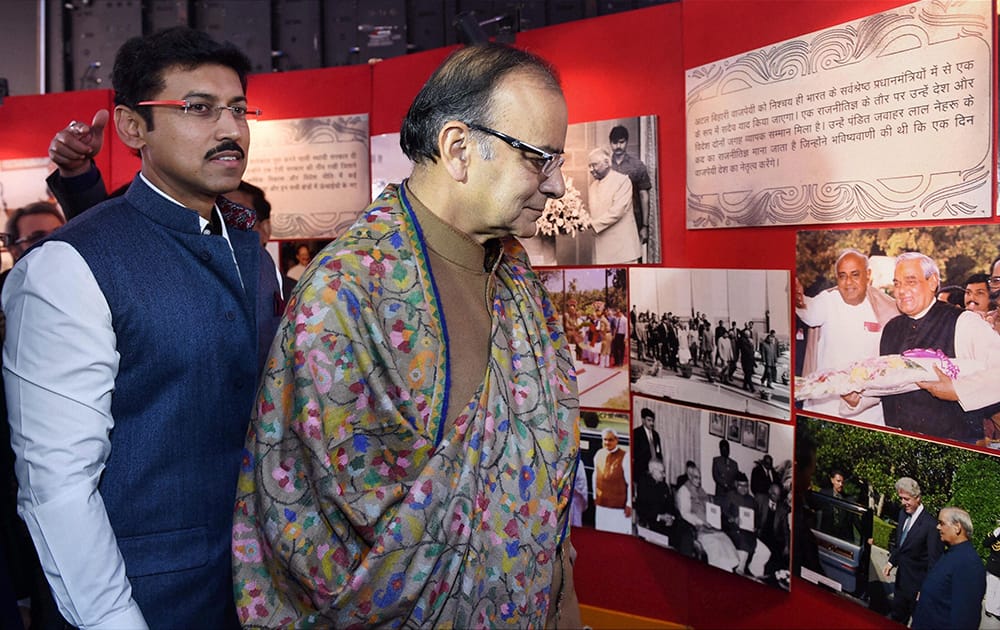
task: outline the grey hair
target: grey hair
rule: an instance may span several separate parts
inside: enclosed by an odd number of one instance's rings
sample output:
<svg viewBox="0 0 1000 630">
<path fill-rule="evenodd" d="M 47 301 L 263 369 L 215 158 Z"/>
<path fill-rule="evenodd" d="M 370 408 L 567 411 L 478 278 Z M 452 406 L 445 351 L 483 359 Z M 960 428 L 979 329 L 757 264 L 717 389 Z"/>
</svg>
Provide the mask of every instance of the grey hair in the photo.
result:
<svg viewBox="0 0 1000 630">
<path fill-rule="evenodd" d="M 407 157 L 418 164 L 428 161 L 433 162 L 440 156 L 437 146 L 437 134 L 446 123 L 452 120 L 489 126 L 493 123 L 495 92 L 505 78 L 514 72 L 531 74 L 547 88 L 561 92 L 560 82 L 555 68 L 547 61 L 529 52 L 501 44 L 488 43 L 460 49 L 452 53 L 433 73 L 413 101 L 401 127 L 400 144 Z M 480 145 L 493 144 L 494 138 L 487 134 L 472 130 Z M 480 150 L 485 160 L 491 153 Z"/>
<path fill-rule="evenodd" d="M 588 153 L 588 158 L 592 160 L 596 156 L 600 156 L 600 158 L 607 161 L 611 161 L 611 153 L 609 149 L 605 147 L 597 147 Z"/>
<path fill-rule="evenodd" d="M 946 518 L 953 524 L 957 523 L 961 526 L 966 536 L 970 539 L 973 535 L 973 525 L 970 515 L 964 510 L 960 508 L 952 506 L 943 507 L 941 511 L 942 516 Z"/>
<path fill-rule="evenodd" d="M 919 484 L 914 479 L 907 477 L 901 477 L 895 484 L 895 489 L 897 493 L 901 491 L 905 492 L 916 498 L 921 497 L 921 490 Z"/>
<path fill-rule="evenodd" d="M 614 429 L 610 428 L 606 428 L 601 432 L 602 438 L 607 437 L 608 437 L 609 434 L 614 436 L 616 439 L 620 439 L 618 435 Z"/>
<path fill-rule="evenodd" d="M 896 267 L 902 262 L 911 260 L 915 260 L 919 261 L 926 280 L 933 276 L 937 277 L 939 285 L 940 283 L 940 272 L 937 263 L 929 257 L 919 252 L 911 252 L 900 253 L 896 258 Z"/>
</svg>

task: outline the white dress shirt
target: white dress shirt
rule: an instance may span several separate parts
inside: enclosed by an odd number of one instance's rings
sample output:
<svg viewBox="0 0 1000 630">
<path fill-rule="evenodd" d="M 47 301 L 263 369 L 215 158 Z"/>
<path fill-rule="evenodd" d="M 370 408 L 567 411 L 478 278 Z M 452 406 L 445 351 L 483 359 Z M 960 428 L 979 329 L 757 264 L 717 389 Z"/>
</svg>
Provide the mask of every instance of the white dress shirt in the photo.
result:
<svg viewBox="0 0 1000 630">
<path fill-rule="evenodd" d="M 110 407 L 120 360 L 109 306 L 90 269 L 75 248 L 64 242 L 50 241 L 27 253 L 10 272 L 1 295 L 7 330 L 3 351 L 3 373 L 19 489 L 17 510 L 26 523 L 62 615 L 80 629 L 147 628 L 146 620 L 133 598 L 123 559 L 97 486 L 111 450 L 109 435 L 114 425 Z M 198 217 L 203 231 L 210 222 Z M 221 235 L 230 240 L 224 222 Z M 170 199 L 144 179 L 153 190 Z"/>
</svg>

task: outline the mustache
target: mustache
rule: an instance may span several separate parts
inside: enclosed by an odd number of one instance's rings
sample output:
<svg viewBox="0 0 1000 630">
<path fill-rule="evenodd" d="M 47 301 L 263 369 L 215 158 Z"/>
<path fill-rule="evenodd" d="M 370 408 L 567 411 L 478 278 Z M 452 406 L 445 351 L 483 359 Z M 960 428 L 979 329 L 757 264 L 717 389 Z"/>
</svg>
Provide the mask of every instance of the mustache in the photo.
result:
<svg viewBox="0 0 1000 630">
<path fill-rule="evenodd" d="M 242 147 L 241 147 L 234 141 L 228 139 L 206 153 L 205 158 L 207 160 L 222 152 L 229 151 L 238 152 L 241 158 L 245 158 L 245 153 Z"/>
</svg>

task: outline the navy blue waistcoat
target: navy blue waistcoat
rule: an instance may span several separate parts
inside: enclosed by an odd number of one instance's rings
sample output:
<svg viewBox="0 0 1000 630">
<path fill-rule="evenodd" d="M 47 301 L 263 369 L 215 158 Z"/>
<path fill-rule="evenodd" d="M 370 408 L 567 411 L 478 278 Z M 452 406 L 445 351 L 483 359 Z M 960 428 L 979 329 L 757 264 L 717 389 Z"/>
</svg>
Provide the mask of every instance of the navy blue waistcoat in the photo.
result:
<svg viewBox="0 0 1000 630">
<path fill-rule="evenodd" d="M 939 400 L 923 389 L 903 394 L 882 397 L 883 412 L 886 425 L 912 432 L 918 432 L 958 441 L 973 442 L 983 435 L 982 412 L 965 412 L 957 402 Z M 881 355 L 899 353 L 913 348 L 940 349 L 946 356 L 955 358 L 954 338 L 957 321 L 963 310 L 936 300 L 930 310 L 921 319 L 914 319 L 904 315 L 899 315 L 888 322 L 884 328 L 880 344 Z"/>
<path fill-rule="evenodd" d="M 111 452 L 99 486 L 132 585 L 133 595 L 152 628 L 220 628 L 236 626 L 230 561 L 232 509 L 246 431 L 256 389 L 258 332 L 256 327 L 262 250 L 256 233 L 229 228 L 233 254 L 223 237 L 202 235 L 196 213 L 164 199 L 137 177 L 124 196 L 106 201 L 73 220 L 52 238 L 70 243 L 85 259 L 109 305 L 120 363 L 112 400 Z M 264 294 L 270 309 L 273 296 Z"/>
</svg>

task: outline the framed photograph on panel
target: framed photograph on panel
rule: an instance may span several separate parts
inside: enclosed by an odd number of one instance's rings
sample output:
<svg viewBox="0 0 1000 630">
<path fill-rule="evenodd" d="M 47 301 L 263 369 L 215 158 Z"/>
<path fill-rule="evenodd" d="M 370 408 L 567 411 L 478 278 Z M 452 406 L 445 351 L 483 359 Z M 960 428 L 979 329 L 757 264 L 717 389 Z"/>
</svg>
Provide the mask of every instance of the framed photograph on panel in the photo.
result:
<svg viewBox="0 0 1000 630">
<path fill-rule="evenodd" d="M 710 417 L 709 428 L 709 435 L 720 437 L 725 437 L 726 433 L 726 424 L 727 416 L 717 413 L 712 413 Z"/>
<path fill-rule="evenodd" d="M 802 342 L 795 368 L 795 399 L 801 410 L 973 445 L 985 445 L 994 433 L 988 420 L 1000 402 L 1000 334 L 1000 319 L 990 294 L 995 288 L 991 279 L 998 276 L 997 247 L 1000 225 L 938 224 L 931 226 L 912 225 L 900 228 L 801 231 L 797 234 L 795 337 Z M 957 400 L 946 400 L 918 387 L 921 381 L 937 381 L 943 372 L 952 383 Z M 840 397 L 849 393 L 858 394 L 854 408 Z"/>
<path fill-rule="evenodd" d="M 635 394 L 706 407 L 713 410 L 788 421 L 791 414 L 789 369 L 791 350 L 789 302 L 790 276 L 786 270 L 743 269 L 705 269 L 632 267 L 628 271 L 630 318 L 635 332 L 630 349 L 630 389 Z M 740 432 L 731 439 L 741 440 Z"/>
<path fill-rule="evenodd" d="M 751 448 L 755 448 L 757 436 L 755 421 L 748 419 L 742 419 L 742 428 L 741 443 L 744 447 Z"/>
<path fill-rule="evenodd" d="M 580 447 L 580 465 L 575 478 L 571 505 L 570 522 L 573 527 L 592 527 L 599 530 L 627 534 L 632 534 L 632 523 L 623 508 L 596 506 L 596 497 L 598 483 L 624 483 L 626 492 L 630 491 L 631 481 L 627 474 L 632 448 L 631 432 L 628 413 L 586 410 L 581 410 Z M 618 449 L 624 452 L 624 468 L 605 468 L 609 461 L 610 450 Z M 610 477 L 601 482 L 598 469 L 607 469 Z"/>
<path fill-rule="evenodd" d="M 757 422 L 756 433 L 756 441 L 755 448 L 758 450 L 766 453 L 768 449 L 770 424 L 766 422 Z"/>
<path fill-rule="evenodd" d="M 630 326 L 627 305 L 627 270 L 623 268 L 588 268 L 537 269 L 536 273 L 549 291 L 555 308 L 561 314 L 567 340 L 573 356 L 581 407 L 627 411 L 629 407 L 629 368 L 628 345 Z"/>
<path fill-rule="evenodd" d="M 732 442 L 740 443 L 741 429 L 741 419 L 736 417 L 728 417 L 728 428 L 727 439 Z"/>
<path fill-rule="evenodd" d="M 632 419 L 644 413 L 653 426 L 634 429 L 629 450 L 632 460 L 633 515 L 636 534 L 645 540 L 726 572 L 783 590 L 789 589 L 791 516 L 789 488 L 770 485 L 784 477 L 793 463 L 794 426 L 785 423 L 768 423 L 643 397 L 632 397 Z M 769 424 L 767 446 L 763 455 L 757 447 L 757 425 Z M 736 440 L 720 439 L 718 432 L 724 430 L 728 436 L 730 427 L 735 429 Z M 646 444 L 662 446 L 661 456 Z M 650 430 L 652 439 L 639 436 Z M 746 426 L 748 441 L 741 441 Z M 581 437 L 581 454 L 587 450 Z M 771 462 L 783 462 L 775 468 Z M 582 461 L 587 466 L 586 453 Z"/>
<path fill-rule="evenodd" d="M 796 523 L 793 574 L 838 594 L 850 605 L 860 605 L 888 618 L 892 613 L 891 598 L 903 592 L 902 582 L 885 576 L 890 549 L 903 561 L 932 572 L 943 567 L 944 559 L 932 564 L 928 557 L 948 558 L 957 549 L 956 545 L 942 556 L 944 545 L 934 528 L 940 509 L 947 507 L 966 512 L 970 523 L 983 524 L 983 532 L 976 532 L 968 546 L 973 563 L 982 563 L 981 557 L 989 557 L 991 545 L 996 545 L 997 496 L 994 481 L 1000 477 L 1000 459 L 994 451 L 984 452 L 866 426 L 799 415 L 795 427 L 796 443 L 809 445 L 815 465 L 795 469 L 796 512 L 807 505 L 812 515 L 806 528 Z M 905 485 L 919 492 L 922 509 L 910 526 L 903 525 L 910 519 L 895 487 L 903 479 Z M 995 620 L 987 617 L 977 596 L 960 608 L 971 620 L 969 627 L 996 627 Z M 929 577 L 921 585 L 905 584 L 911 593 L 920 587 L 920 601 L 940 593 L 938 583 Z M 778 437 L 778 425 L 772 426 L 772 441 Z M 898 543 L 906 528 L 905 546 Z M 986 611 L 990 611 L 991 599 L 986 598 Z M 912 545 L 910 540 L 919 540 L 921 545 Z"/>
<path fill-rule="evenodd" d="M 561 169 L 567 190 L 562 198 L 549 200 L 538 223 L 538 233 L 532 238 L 519 238 L 527 251 L 534 267 L 558 265 L 563 266 L 637 264 L 655 264 L 661 261 L 656 116 L 648 115 L 569 124 L 564 151 L 565 162 Z"/>
</svg>

